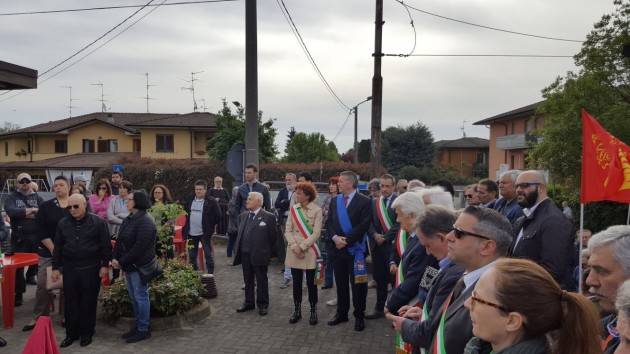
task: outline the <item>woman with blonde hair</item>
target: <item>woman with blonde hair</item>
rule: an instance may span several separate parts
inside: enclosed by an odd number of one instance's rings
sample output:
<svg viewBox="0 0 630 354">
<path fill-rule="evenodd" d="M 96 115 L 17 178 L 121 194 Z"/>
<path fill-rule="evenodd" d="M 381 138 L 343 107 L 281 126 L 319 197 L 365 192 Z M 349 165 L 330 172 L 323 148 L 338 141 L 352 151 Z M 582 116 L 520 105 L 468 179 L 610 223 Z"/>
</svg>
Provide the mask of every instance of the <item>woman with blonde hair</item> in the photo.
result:
<svg viewBox="0 0 630 354">
<path fill-rule="evenodd" d="M 481 276 L 465 305 L 469 310 L 475 336 L 467 344 L 464 354 L 592 354 L 601 353 L 600 343 L 599 315 L 595 307 L 584 295 L 563 291 L 546 270 L 532 261 L 521 259 L 499 259 L 493 267 Z"/>
</svg>

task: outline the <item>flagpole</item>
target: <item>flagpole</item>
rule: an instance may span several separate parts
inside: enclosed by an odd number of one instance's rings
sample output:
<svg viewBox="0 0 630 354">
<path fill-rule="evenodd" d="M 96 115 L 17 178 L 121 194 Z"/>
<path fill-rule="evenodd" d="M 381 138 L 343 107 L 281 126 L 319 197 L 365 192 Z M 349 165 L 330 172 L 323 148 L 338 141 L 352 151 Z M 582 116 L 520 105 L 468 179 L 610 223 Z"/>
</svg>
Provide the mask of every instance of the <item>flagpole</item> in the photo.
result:
<svg viewBox="0 0 630 354">
<path fill-rule="evenodd" d="M 580 250 L 578 254 L 579 261 L 578 266 L 578 276 L 579 274 L 578 281 L 578 291 L 581 295 L 582 291 L 582 245 L 583 247 L 582 240 L 582 234 L 584 231 L 584 203 L 580 203 L 580 231 L 578 234 L 580 246 Z"/>
<path fill-rule="evenodd" d="M 628 204 L 628 209 L 627 220 L 626 225 L 630 225 L 630 204 Z"/>
</svg>

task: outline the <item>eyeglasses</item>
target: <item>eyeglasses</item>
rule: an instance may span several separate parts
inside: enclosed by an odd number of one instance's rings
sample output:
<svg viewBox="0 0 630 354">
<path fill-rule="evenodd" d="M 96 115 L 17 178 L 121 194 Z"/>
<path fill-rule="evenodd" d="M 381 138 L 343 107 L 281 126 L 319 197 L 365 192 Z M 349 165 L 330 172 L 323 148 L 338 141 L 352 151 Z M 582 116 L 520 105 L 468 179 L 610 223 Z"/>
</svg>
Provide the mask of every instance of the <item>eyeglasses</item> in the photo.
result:
<svg viewBox="0 0 630 354">
<path fill-rule="evenodd" d="M 453 225 L 452 229 L 454 233 L 455 238 L 460 239 L 464 236 L 467 235 L 476 237 L 481 238 L 487 240 L 492 240 L 489 237 L 464 230 Z"/>
<path fill-rule="evenodd" d="M 78 204 L 74 204 L 76 205 L 69 205 L 65 208 L 68 210 L 75 209 L 79 209 L 81 206 Z"/>
<path fill-rule="evenodd" d="M 518 190 L 518 188 L 525 189 L 531 186 L 537 186 L 541 184 L 542 183 L 532 182 L 521 182 L 523 183 L 516 184 L 515 186 Z"/>
<path fill-rule="evenodd" d="M 491 302 L 482 299 L 478 297 L 476 292 L 474 291 L 473 290 L 471 297 L 471 310 L 477 302 L 482 304 L 496 308 L 504 312 L 509 313 L 510 311 L 505 307 L 501 305 Z"/>
<path fill-rule="evenodd" d="M 103 187 L 99 187 L 99 190 L 105 190 L 109 189 L 105 186 L 101 186 Z"/>
<path fill-rule="evenodd" d="M 19 181 L 17 182 L 20 184 L 30 184 L 31 182 L 31 180 L 26 178 L 24 178 Z"/>
</svg>

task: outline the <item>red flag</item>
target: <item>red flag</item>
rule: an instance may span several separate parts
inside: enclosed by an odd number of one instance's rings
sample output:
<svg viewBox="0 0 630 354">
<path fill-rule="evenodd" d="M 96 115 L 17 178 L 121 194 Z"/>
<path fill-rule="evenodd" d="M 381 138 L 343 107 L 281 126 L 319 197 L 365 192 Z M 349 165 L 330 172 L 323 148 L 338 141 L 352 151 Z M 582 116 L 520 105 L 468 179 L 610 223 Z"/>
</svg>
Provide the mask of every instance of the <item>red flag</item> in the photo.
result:
<svg viewBox="0 0 630 354">
<path fill-rule="evenodd" d="M 51 318 L 47 316 L 40 316 L 37 320 L 36 325 L 27 342 L 22 354 L 60 354 L 60 351 L 57 345 L 56 339 L 52 323 Z"/>
<path fill-rule="evenodd" d="M 597 121 L 582 108 L 582 165 L 580 202 L 584 203 L 604 200 L 625 203 L 630 203 L 630 148 L 625 144 L 605 130 Z"/>
</svg>

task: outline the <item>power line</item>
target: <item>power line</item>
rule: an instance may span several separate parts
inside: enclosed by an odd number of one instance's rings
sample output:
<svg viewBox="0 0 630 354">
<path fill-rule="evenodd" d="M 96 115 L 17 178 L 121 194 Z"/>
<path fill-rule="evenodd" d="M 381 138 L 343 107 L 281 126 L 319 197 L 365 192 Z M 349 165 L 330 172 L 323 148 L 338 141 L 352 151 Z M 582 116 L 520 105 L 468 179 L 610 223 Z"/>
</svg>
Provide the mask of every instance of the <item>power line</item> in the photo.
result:
<svg viewBox="0 0 630 354">
<path fill-rule="evenodd" d="M 446 16 L 411 6 L 411 5 L 406 4 L 401 0 L 393 0 L 406 7 L 421 13 L 439 18 L 472 26 L 501 32 L 530 37 L 542 39 L 560 41 L 581 43 L 585 40 L 578 40 L 555 37 L 539 35 L 521 32 L 499 28 L 475 23 Z"/>
<path fill-rule="evenodd" d="M 40 85 L 53 78 L 59 75 L 80 62 L 112 41 L 149 15 L 153 12 L 158 9 L 159 6 L 154 7 L 137 19 L 110 38 L 91 51 L 75 61 L 69 64 L 59 71 L 55 73 L 38 83 Z M 13 95 L 0 100 L 0 103 L 6 101 L 29 91 L 25 90 L 22 90 Z M 163 4 L 168 0 L 163 0 L 159 5 Z M 6 91 L 7 93 L 12 91 Z"/>
<path fill-rule="evenodd" d="M 400 3 L 406 11 L 408 15 L 412 29 L 414 38 L 413 46 L 409 53 L 404 56 L 406 57 L 411 56 L 415 51 L 417 43 L 417 34 L 416 29 L 414 24 L 414 20 L 408 7 L 404 4 L 402 0 L 398 3 Z"/>
<path fill-rule="evenodd" d="M 283 0 L 276 0 L 276 1 L 289 25 L 290 25 L 291 29 L 303 50 L 313 68 L 324 85 L 340 106 L 344 108 L 344 110 L 350 111 L 351 107 L 344 103 L 341 99 L 336 93 L 328 82 L 319 68 L 304 41 Z"/>
<path fill-rule="evenodd" d="M 101 39 L 108 35 L 108 34 L 112 32 L 122 25 L 154 1 L 155 0 L 148 0 L 150 1 L 127 17 L 125 19 L 96 39 L 83 47 L 79 50 L 65 59 L 44 71 L 43 73 L 39 75 L 40 77 L 45 75 L 49 72 L 53 70 L 71 59 L 85 50 Z"/>
<path fill-rule="evenodd" d="M 138 5 L 132 5 L 110 6 L 101 7 L 83 8 L 71 9 L 53 10 L 31 11 L 22 12 L 4 13 L 0 13 L 0 16 L 13 16 L 24 15 L 47 14 L 58 13 L 77 12 L 90 11 L 105 10 L 116 9 L 133 8 L 147 6 L 142 4 Z M 162 6 L 185 5 L 196 4 L 239 1 L 240 0 L 203 0 L 201 1 L 186 1 L 176 2 L 165 4 Z M 147 5 L 150 7 L 161 6 L 159 5 Z"/>
<path fill-rule="evenodd" d="M 352 108 L 348 113 L 348 114 L 342 125 L 335 135 L 331 141 L 332 142 L 334 143 L 345 127 L 351 116 L 353 112 Z"/>
<path fill-rule="evenodd" d="M 549 55 L 527 54 L 413 54 L 409 55 L 405 54 L 383 54 L 383 56 L 392 57 L 500 57 L 523 58 L 574 58 L 570 55 Z"/>
</svg>

